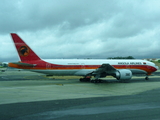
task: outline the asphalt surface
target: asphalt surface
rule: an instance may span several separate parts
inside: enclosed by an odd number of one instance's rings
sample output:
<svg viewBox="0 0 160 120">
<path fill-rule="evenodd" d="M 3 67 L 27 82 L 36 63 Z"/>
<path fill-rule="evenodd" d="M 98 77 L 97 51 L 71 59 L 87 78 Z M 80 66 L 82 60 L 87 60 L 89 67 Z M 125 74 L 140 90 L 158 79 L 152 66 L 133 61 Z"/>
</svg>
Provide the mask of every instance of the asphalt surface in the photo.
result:
<svg viewBox="0 0 160 120">
<path fill-rule="evenodd" d="M 9 72 L 0 74 L 0 120 L 64 120 L 91 120 L 129 120 L 160 120 L 160 78 L 159 73 L 156 73 L 156 76 L 152 76 L 149 81 L 145 81 L 143 77 L 138 78 L 133 76 L 133 80 L 129 83 L 120 83 L 113 79 L 107 79 L 105 83 L 100 83 L 96 84 L 92 83 L 81 83 L 75 79 L 63 80 L 65 79 L 52 79 L 44 77 L 44 75 L 40 74 L 31 73 L 21 74 L 25 72 Z M 45 99 L 47 93 L 50 99 Z M 55 92 L 52 90 L 58 90 Z"/>
</svg>

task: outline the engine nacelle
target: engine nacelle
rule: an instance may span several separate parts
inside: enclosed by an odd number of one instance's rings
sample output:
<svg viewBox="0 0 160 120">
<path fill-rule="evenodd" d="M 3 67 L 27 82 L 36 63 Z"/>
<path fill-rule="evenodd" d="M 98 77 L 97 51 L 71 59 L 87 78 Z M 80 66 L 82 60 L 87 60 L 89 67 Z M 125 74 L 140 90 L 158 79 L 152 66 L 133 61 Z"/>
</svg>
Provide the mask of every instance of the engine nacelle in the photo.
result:
<svg viewBox="0 0 160 120">
<path fill-rule="evenodd" d="M 116 72 L 116 76 L 117 80 L 119 80 L 123 82 L 128 82 L 132 77 L 132 72 L 130 70 L 126 69 L 120 69 Z"/>
</svg>

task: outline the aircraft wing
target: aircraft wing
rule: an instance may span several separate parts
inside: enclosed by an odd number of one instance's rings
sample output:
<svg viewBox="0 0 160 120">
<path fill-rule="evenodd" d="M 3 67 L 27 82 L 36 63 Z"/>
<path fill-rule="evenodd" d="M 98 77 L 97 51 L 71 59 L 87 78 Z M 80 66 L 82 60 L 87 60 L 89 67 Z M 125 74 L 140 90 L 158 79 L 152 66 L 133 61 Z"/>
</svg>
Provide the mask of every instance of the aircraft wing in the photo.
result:
<svg viewBox="0 0 160 120">
<path fill-rule="evenodd" d="M 116 69 L 112 66 L 109 64 L 102 64 L 101 66 L 92 73 L 95 77 L 97 79 L 101 77 L 104 77 L 108 75 L 112 75 L 116 73 L 115 72 L 118 70 Z"/>
</svg>

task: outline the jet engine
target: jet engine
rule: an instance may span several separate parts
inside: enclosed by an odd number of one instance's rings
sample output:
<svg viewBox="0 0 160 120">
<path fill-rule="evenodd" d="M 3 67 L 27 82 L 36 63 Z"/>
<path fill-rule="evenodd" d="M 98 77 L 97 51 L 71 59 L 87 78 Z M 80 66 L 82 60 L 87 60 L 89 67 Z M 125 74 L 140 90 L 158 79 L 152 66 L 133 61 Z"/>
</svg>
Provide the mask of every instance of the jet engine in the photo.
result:
<svg viewBox="0 0 160 120">
<path fill-rule="evenodd" d="M 120 80 L 122 82 L 129 82 L 129 81 L 132 77 L 132 72 L 130 70 L 126 69 L 121 69 L 117 70 L 115 78 L 116 76 L 117 80 Z"/>
</svg>

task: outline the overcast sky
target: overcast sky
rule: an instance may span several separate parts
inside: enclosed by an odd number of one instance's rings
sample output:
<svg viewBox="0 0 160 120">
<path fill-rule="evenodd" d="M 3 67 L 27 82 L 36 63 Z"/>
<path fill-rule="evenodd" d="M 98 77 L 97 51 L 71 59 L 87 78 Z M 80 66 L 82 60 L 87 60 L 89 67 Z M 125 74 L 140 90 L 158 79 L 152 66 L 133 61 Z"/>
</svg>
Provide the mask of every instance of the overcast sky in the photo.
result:
<svg viewBox="0 0 160 120">
<path fill-rule="evenodd" d="M 42 59 L 67 58 L 104 58 L 122 56 L 132 56 L 136 58 L 160 58 L 160 0 L 0 0 L 0 61 L 4 62 L 5 61 L 7 62 L 18 61 L 19 59 L 11 38 L 10 33 L 17 33 Z"/>
</svg>

